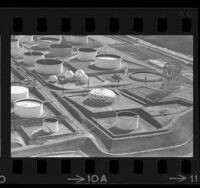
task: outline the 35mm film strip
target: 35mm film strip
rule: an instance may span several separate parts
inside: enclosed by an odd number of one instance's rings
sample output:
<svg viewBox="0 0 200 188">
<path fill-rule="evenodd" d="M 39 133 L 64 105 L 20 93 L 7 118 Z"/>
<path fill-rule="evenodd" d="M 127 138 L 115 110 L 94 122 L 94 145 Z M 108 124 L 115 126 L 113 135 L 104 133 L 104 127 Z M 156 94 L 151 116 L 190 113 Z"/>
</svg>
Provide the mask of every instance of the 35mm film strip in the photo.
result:
<svg viewBox="0 0 200 188">
<path fill-rule="evenodd" d="M 0 184 L 26 183 L 31 184 L 39 183 L 64 184 L 155 184 L 161 183 L 196 184 L 200 183 L 199 162 L 199 98 L 198 87 L 199 83 L 198 70 L 198 10 L 194 8 L 103 8 L 0 8 L 1 97 L 0 160 Z"/>
</svg>

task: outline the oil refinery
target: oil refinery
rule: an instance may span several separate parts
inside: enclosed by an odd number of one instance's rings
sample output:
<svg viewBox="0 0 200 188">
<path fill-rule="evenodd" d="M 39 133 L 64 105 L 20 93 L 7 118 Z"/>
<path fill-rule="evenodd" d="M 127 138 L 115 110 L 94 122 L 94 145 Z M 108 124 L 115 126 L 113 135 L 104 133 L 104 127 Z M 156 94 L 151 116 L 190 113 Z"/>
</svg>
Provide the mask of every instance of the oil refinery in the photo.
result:
<svg viewBox="0 0 200 188">
<path fill-rule="evenodd" d="M 18 157 L 193 157 L 193 61 L 190 54 L 183 54 L 145 41 L 142 37 L 125 35 L 22 35 L 12 35 L 11 40 L 11 157 Z"/>
</svg>

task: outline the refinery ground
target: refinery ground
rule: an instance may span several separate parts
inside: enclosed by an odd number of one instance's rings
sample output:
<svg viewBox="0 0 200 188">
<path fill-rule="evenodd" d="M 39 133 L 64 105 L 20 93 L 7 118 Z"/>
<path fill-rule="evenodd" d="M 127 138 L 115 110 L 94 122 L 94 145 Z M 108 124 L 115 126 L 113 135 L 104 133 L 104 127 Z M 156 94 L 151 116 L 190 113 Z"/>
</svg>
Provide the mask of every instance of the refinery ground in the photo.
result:
<svg viewBox="0 0 200 188">
<path fill-rule="evenodd" d="M 48 155 L 48 153 L 52 153 L 56 156 L 71 156 L 82 156 L 88 157 L 93 156 L 98 157 L 98 155 L 104 157 L 112 156 L 115 157 L 164 157 L 168 156 L 177 157 L 181 156 L 184 157 L 188 157 L 192 156 L 193 150 L 193 137 L 188 138 L 185 142 L 177 144 L 173 146 L 156 148 L 137 152 L 123 153 L 116 153 L 108 152 L 102 143 L 100 139 L 95 136 L 85 125 L 79 125 L 79 129 L 78 133 L 72 137 L 62 137 L 55 140 L 52 140 L 40 146 L 36 145 L 26 146 L 22 149 L 13 149 L 13 156 L 21 156 L 25 157 L 32 156 L 37 156 Z M 133 62 L 140 65 L 153 69 L 162 74 L 162 69 L 147 63 L 147 59 L 163 59 L 167 61 L 171 60 L 171 59 L 179 61 L 182 59 L 179 56 L 173 55 L 163 50 L 159 48 L 159 52 L 155 49 L 148 48 L 136 40 L 128 36 L 90 36 L 90 38 L 99 42 L 103 44 L 102 51 L 109 53 L 116 54 L 122 56 L 124 60 Z M 50 96 L 51 100 L 55 101 L 55 105 L 59 108 L 63 115 L 71 118 L 75 122 L 77 121 L 71 115 L 65 108 L 61 102 L 46 88 L 44 86 L 39 80 L 36 80 L 38 87 L 43 92 Z M 186 60 L 183 58 L 182 64 L 183 64 L 182 77 L 183 83 L 193 89 L 193 66 L 189 66 L 183 63 Z M 193 91 L 185 93 L 183 92 L 178 94 L 179 97 L 183 97 L 193 101 Z M 73 151 L 76 146 L 80 146 L 80 151 L 76 151 L 77 153 L 73 154 Z M 87 145 L 87 148 L 82 146 Z"/>
</svg>

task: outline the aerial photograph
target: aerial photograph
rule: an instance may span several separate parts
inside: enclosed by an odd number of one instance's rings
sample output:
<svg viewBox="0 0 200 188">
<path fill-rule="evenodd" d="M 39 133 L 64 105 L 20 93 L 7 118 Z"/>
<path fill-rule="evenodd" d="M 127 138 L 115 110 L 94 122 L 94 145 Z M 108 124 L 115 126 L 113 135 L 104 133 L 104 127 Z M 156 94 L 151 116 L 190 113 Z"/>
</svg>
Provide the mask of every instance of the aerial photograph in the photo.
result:
<svg viewBox="0 0 200 188">
<path fill-rule="evenodd" d="M 11 157 L 22 157 L 111 157 L 193 157 L 193 35 L 188 35 L 11 35 L 11 70 L 10 75 L 11 99 Z"/>
</svg>

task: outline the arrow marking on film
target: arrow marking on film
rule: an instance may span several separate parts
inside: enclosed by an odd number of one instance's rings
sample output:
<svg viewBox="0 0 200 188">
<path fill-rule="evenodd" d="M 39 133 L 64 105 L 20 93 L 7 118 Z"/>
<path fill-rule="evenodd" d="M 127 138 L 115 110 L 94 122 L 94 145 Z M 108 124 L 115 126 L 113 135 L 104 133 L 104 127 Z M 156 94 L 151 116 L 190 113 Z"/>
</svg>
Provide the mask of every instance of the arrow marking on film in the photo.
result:
<svg viewBox="0 0 200 188">
<path fill-rule="evenodd" d="M 178 174 L 178 177 L 171 177 L 168 179 L 173 180 L 178 180 L 178 182 L 181 182 L 187 179 L 188 178 L 182 175 Z"/>
<path fill-rule="evenodd" d="M 79 183 L 85 180 L 86 179 L 78 175 L 77 174 L 75 178 L 67 178 L 67 180 L 74 181 L 76 181 L 76 183 Z"/>
</svg>

